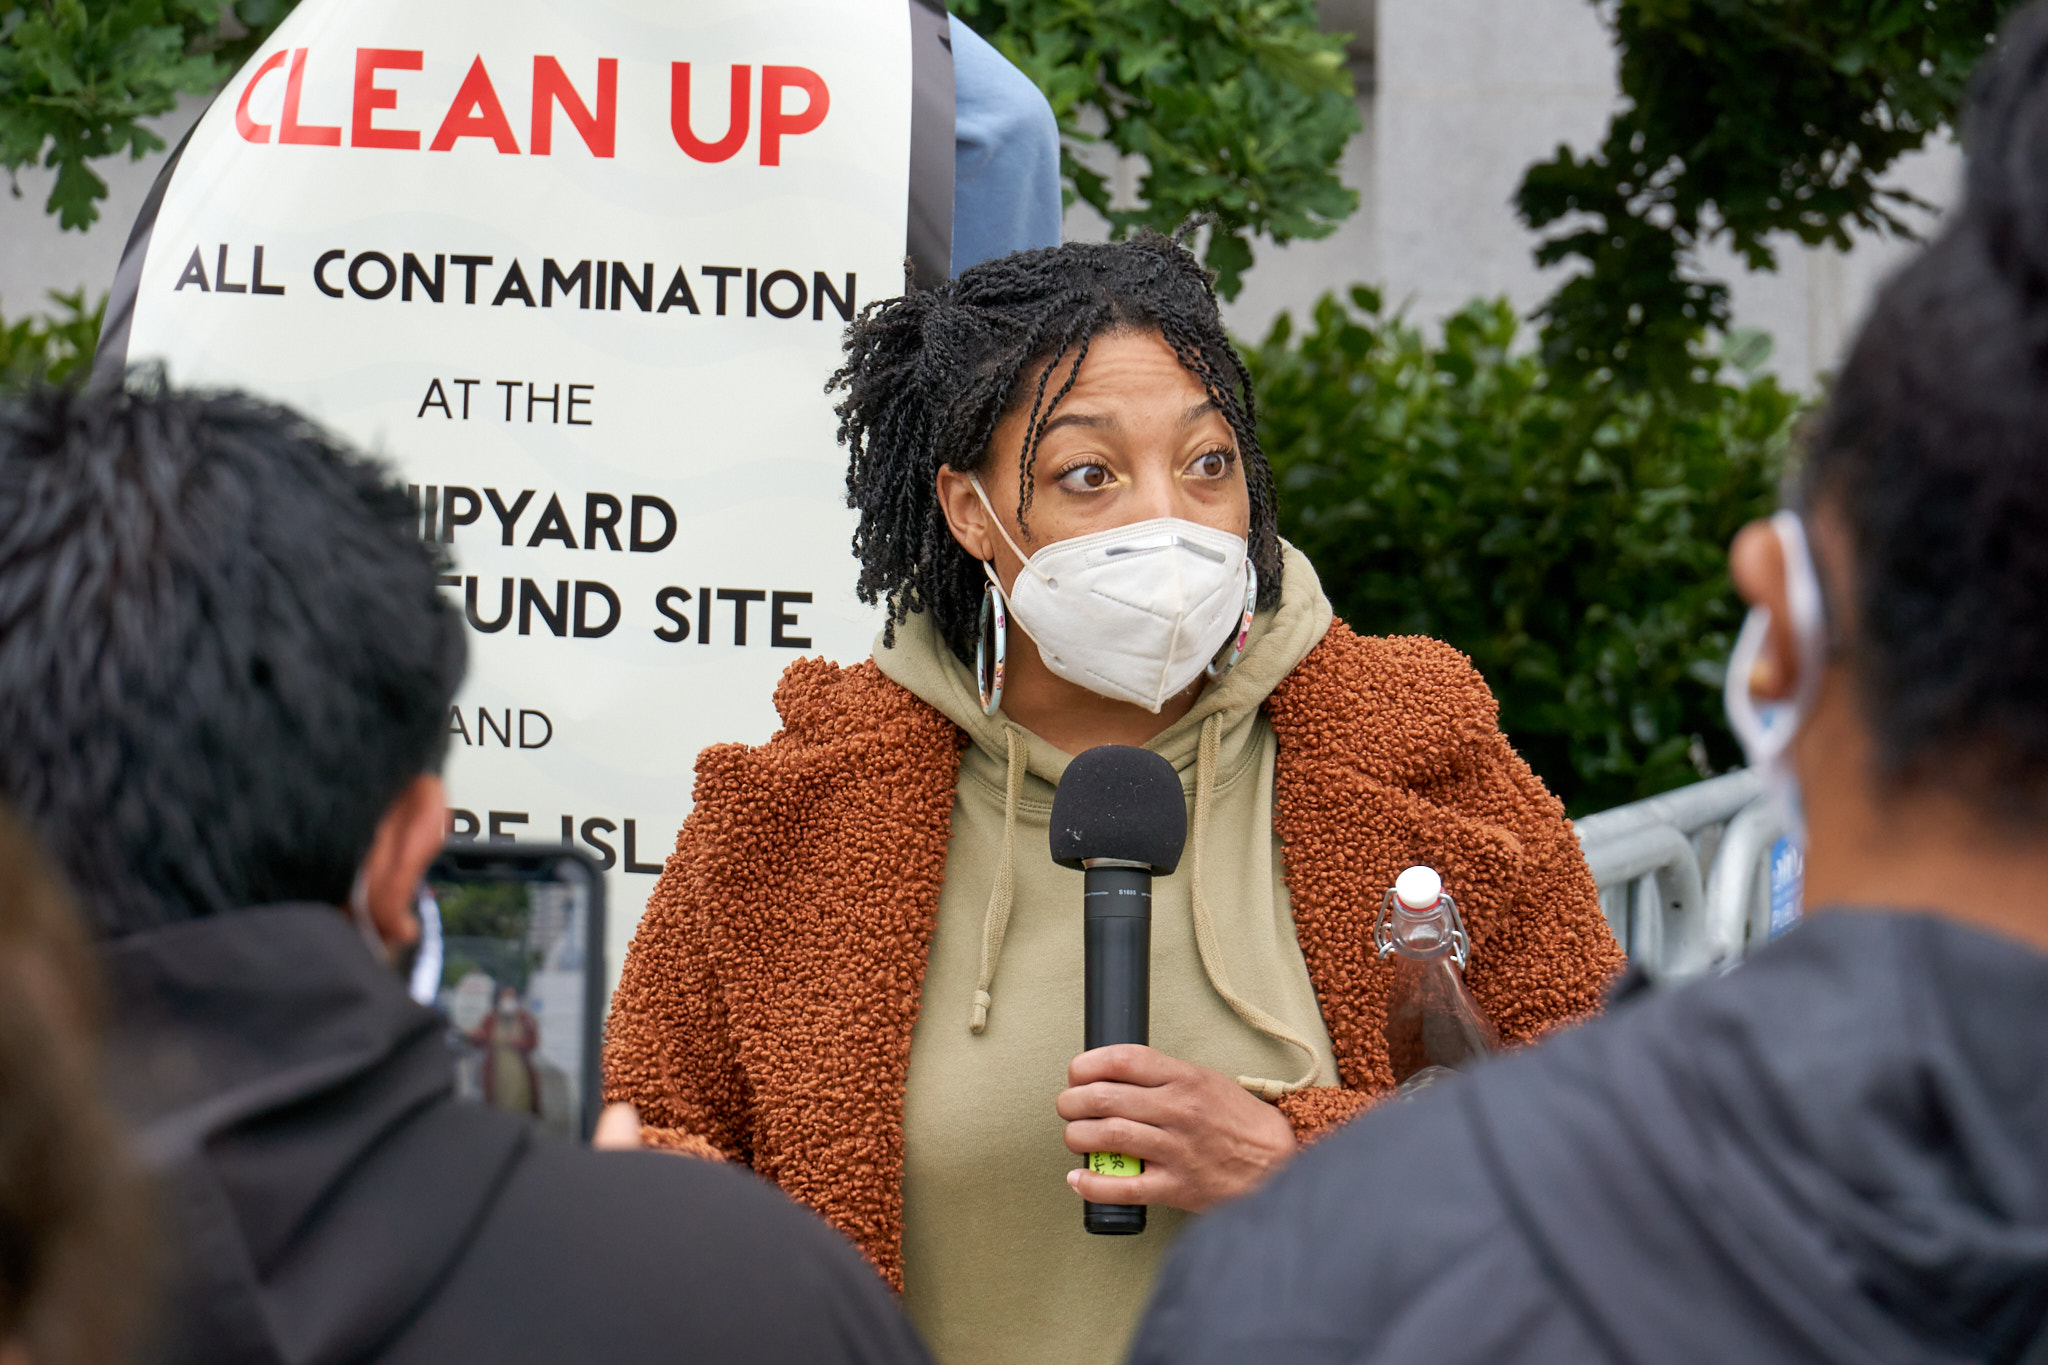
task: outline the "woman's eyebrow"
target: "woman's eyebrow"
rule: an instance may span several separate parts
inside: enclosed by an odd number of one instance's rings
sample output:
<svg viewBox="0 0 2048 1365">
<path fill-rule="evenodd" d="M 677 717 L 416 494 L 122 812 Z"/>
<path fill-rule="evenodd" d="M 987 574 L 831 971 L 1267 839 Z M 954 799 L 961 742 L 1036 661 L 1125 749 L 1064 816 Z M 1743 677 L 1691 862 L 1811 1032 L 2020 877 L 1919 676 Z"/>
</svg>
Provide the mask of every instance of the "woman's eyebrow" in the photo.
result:
<svg viewBox="0 0 2048 1365">
<path fill-rule="evenodd" d="M 1086 428 L 1115 430 L 1121 425 L 1113 414 L 1096 414 L 1080 412 L 1063 412 L 1049 419 L 1041 429 L 1041 436 L 1065 426 L 1074 426 Z"/>
<path fill-rule="evenodd" d="M 1114 431 L 1120 429 L 1121 423 L 1114 413 L 1098 414 L 1094 413 L 1066 411 L 1058 414 L 1047 421 L 1041 430 L 1041 436 L 1066 426 Z M 1205 398 L 1186 410 L 1181 420 L 1182 428 L 1193 425 L 1211 414 L 1220 413 L 1220 409 L 1213 399 Z"/>
</svg>

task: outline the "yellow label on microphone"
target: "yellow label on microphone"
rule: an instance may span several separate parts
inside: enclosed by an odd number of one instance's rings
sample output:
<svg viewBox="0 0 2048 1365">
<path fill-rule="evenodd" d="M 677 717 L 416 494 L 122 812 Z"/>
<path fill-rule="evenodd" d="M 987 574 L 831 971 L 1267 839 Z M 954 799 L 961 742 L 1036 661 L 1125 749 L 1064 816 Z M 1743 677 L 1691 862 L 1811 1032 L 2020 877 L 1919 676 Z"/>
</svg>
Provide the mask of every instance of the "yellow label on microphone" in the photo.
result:
<svg viewBox="0 0 2048 1365">
<path fill-rule="evenodd" d="M 1093 1152 L 1086 1157 L 1087 1169 L 1094 1174 L 1119 1177 L 1132 1177 L 1142 1173 L 1144 1167 L 1141 1159 L 1114 1152 Z"/>
</svg>

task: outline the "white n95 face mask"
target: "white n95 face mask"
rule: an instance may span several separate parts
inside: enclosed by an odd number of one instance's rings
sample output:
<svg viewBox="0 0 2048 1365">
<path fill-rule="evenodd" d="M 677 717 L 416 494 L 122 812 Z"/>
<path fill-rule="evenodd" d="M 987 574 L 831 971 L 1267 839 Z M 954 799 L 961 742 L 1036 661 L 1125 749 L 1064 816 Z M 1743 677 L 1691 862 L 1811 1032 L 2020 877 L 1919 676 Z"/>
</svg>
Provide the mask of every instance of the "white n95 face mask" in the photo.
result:
<svg viewBox="0 0 2048 1365">
<path fill-rule="evenodd" d="M 1027 632 L 1052 673 L 1107 698 L 1133 703 L 1157 714 L 1167 700 L 1190 687 L 1245 621 L 1249 591 L 1248 548 L 1245 538 L 1177 518 L 1159 518 L 1056 542 L 1028 557 L 1017 547 L 974 474 L 971 483 L 1003 539 L 1025 564 L 1007 597 L 1009 615 Z M 989 580 L 1002 591 L 991 564 L 983 564 Z"/>
<path fill-rule="evenodd" d="M 1724 706 L 1731 727 L 1752 769 L 1763 779 L 1766 793 L 1778 806 L 1795 843 L 1804 843 L 1803 800 L 1788 756 L 1789 744 L 1812 710 L 1827 659 L 1826 630 L 1821 589 L 1801 520 L 1796 513 L 1781 510 L 1770 519 L 1783 551 L 1790 630 L 1797 655 L 1798 678 L 1793 696 L 1786 701 L 1759 703 L 1750 691 L 1750 677 L 1764 646 L 1770 623 L 1768 608 L 1751 608 L 1731 653 L 1724 686 Z"/>
</svg>

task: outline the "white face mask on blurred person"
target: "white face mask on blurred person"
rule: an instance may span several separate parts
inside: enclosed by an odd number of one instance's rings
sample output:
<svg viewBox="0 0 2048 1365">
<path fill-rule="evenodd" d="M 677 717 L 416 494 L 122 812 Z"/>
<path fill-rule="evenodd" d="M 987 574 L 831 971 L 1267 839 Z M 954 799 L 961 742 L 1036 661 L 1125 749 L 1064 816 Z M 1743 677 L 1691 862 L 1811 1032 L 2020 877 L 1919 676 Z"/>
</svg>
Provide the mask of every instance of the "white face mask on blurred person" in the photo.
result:
<svg viewBox="0 0 2048 1365">
<path fill-rule="evenodd" d="M 1797 682 L 1791 699 L 1760 703 L 1751 692 L 1751 676 L 1764 647 L 1770 623 L 1770 611 L 1762 606 L 1751 608 L 1731 653 L 1724 685 L 1724 703 L 1728 720 L 1751 768 L 1763 779 L 1767 795 L 1778 803 L 1793 840 L 1804 845 L 1805 833 L 1801 792 L 1788 758 L 1790 742 L 1812 710 L 1826 659 L 1826 631 L 1822 594 L 1803 526 L 1796 512 L 1780 511 L 1770 519 L 1783 551 L 1791 635 L 1796 653 Z"/>
<path fill-rule="evenodd" d="M 1135 704 L 1157 714 L 1165 702 L 1193 684 L 1242 623 L 1248 592 L 1248 547 L 1246 538 L 1178 518 L 1158 518 L 1055 542 L 1028 558 L 1011 538 L 975 474 L 969 479 L 1002 538 L 1025 564 L 1007 597 L 1009 614 L 1034 641 L 1047 667 L 1057 676 L 1106 697 Z M 989 581 L 1002 591 L 991 564 L 984 564 Z"/>
</svg>

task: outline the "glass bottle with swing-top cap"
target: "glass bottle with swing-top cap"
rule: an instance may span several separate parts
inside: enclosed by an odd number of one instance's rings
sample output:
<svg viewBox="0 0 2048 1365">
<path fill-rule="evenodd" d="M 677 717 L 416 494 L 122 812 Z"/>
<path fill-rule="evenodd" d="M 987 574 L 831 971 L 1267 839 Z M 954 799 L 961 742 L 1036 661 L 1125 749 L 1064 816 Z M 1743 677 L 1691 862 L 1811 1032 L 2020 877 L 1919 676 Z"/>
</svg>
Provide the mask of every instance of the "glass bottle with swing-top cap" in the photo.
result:
<svg viewBox="0 0 2048 1365">
<path fill-rule="evenodd" d="M 1416 865 L 1405 870 L 1385 894 L 1373 933 L 1378 956 L 1392 964 L 1385 1030 L 1393 1076 L 1401 1096 L 1409 1096 L 1469 1066 L 1500 1047 L 1498 1034 L 1462 978 L 1470 945 L 1456 904 L 1433 869 Z"/>
</svg>

